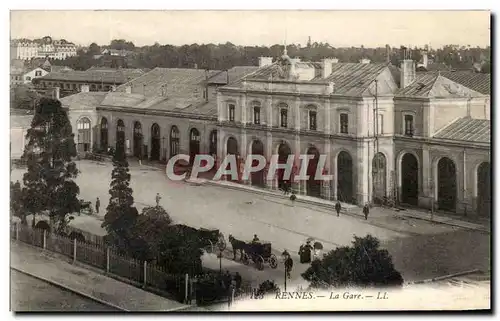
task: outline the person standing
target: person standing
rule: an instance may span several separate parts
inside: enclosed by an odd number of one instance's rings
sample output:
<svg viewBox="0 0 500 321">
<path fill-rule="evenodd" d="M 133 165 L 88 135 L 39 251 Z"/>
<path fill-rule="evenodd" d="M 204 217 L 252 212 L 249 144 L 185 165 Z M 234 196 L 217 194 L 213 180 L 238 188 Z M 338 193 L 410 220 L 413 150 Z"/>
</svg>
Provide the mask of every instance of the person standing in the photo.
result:
<svg viewBox="0 0 500 321">
<path fill-rule="evenodd" d="M 369 208 L 368 204 L 365 204 L 363 208 L 363 212 L 365 219 L 366 220 L 367 220 L 369 212 Z"/>
<path fill-rule="evenodd" d="M 335 205 L 335 210 L 337 214 L 338 218 L 340 213 L 341 207 L 341 205 L 339 201 L 337 201 Z"/>
<path fill-rule="evenodd" d="M 291 273 L 293 266 L 293 260 L 289 254 L 286 259 L 284 265 L 285 263 L 286 273 L 286 277 L 288 277 L 288 279 L 291 279 Z"/>
<path fill-rule="evenodd" d="M 158 207 L 160 206 L 159 204 L 161 199 L 161 195 L 160 197 L 159 193 L 157 193 L 156 196 L 155 200 L 156 198 L 156 206 Z"/>
<path fill-rule="evenodd" d="M 100 202 L 100 200 L 98 196 L 95 203 L 96 213 L 99 214 Z"/>
</svg>

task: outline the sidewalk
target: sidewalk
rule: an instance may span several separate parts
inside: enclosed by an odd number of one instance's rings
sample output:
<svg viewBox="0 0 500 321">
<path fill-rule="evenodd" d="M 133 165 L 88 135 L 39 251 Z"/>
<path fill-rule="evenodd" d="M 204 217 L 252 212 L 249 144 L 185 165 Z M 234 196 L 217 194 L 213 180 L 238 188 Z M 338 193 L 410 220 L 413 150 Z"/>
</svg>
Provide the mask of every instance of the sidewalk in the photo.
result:
<svg viewBox="0 0 500 321">
<path fill-rule="evenodd" d="M 11 241 L 11 268 L 53 284 L 112 307 L 125 311 L 141 312 L 154 311 L 193 311 L 191 306 L 182 304 L 159 296 L 98 273 L 92 271 L 69 263 L 67 258 L 35 247 L 15 241 Z"/>
<path fill-rule="evenodd" d="M 490 227 L 482 224 L 478 224 L 469 222 L 455 218 L 445 216 L 435 213 L 431 218 L 431 213 L 424 211 L 420 211 L 412 209 L 398 210 L 380 207 L 374 207 L 371 212 L 375 214 L 376 213 L 385 211 L 404 217 L 418 219 L 440 224 L 445 224 L 466 229 L 490 233 Z M 256 188 L 252 186 L 224 181 L 214 181 L 199 179 L 190 179 L 185 181 L 192 184 L 207 184 L 224 188 L 229 188 L 239 190 L 250 191 L 254 193 L 285 199 L 289 199 L 289 197 L 280 192 L 267 189 Z M 297 199 L 295 202 L 298 206 L 300 203 L 322 207 L 334 211 L 335 202 L 308 196 L 304 195 L 297 195 Z M 342 212 L 349 215 L 362 217 L 361 208 L 356 205 L 344 203 L 341 203 L 343 211 Z"/>
</svg>

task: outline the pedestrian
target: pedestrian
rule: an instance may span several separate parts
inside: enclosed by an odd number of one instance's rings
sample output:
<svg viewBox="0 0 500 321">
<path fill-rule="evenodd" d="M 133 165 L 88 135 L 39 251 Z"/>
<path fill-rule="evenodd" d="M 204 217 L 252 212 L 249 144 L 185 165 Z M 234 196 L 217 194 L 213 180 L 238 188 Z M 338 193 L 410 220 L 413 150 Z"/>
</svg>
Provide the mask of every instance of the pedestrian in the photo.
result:
<svg viewBox="0 0 500 321">
<path fill-rule="evenodd" d="M 303 253 L 304 257 L 303 260 L 304 262 L 302 263 L 311 263 L 311 256 L 313 248 L 310 243 L 312 242 L 309 240 L 307 240 L 306 244 L 303 248 Z"/>
<path fill-rule="evenodd" d="M 369 208 L 368 204 L 365 204 L 363 208 L 363 212 L 365 219 L 366 220 L 367 220 L 369 212 Z"/>
<path fill-rule="evenodd" d="M 286 276 L 289 278 L 287 279 L 291 279 L 291 273 L 293 266 L 293 260 L 289 254 L 285 261 Z"/>
<path fill-rule="evenodd" d="M 95 203 L 96 213 L 99 214 L 100 202 L 100 200 L 98 196 Z"/>
<path fill-rule="evenodd" d="M 252 243 L 259 243 L 260 241 L 257 235 L 258 234 L 254 234 L 254 239 L 253 237 Z"/>
<path fill-rule="evenodd" d="M 234 275 L 234 279 L 236 283 L 236 289 L 239 290 L 240 290 L 242 281 L 242 278 L 240 274 L 238 273 L 240 272 L 236 272 L 235 277 Z"/>
<path fill-rule="evenodd" d="M 341 207 L 341 205 L 339 201 L 337 201 L 335 205 L 335 208 L 338 218 L 340 213 Z"/>
<path fill-rule="evenodd" d="M 139 165 L 142 166 L 142 154 L 140 154 L 139 157 Z"/>
<path fill-rule="evenodd" d="M 157 207 L 161 206 L 159 205 L 161 198 L 161 197 L 158 192 L 156 195 L 156 205 Z"/>
<path fill-rule="evenodd" d="M 299 253 L 299 259 L 300 263 L 304 263 L 304 244 L 300 245 L 298 253 Z"/>
</svg>

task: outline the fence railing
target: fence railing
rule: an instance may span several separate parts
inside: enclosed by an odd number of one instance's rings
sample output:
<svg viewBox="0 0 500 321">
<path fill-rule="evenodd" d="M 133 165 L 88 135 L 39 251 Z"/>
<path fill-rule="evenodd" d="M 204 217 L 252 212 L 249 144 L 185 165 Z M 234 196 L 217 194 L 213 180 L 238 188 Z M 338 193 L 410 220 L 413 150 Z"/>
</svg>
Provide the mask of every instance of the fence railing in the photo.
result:
<svg viewBox="0 0 500 321">
<path fill-rule="evenodd" d="M 192 301 L 191 293 L 192 281 L 187 274 L 183 275 L 169 273 L 162 267 L 147 261 L 141 262 L 132 258 L 120 255 L 117 250 L 110 247 L 105 244 L 103 238 L 85 232 L 85 241 L 80 241 L 75 238 L 71 239 L 70 237 L 49 232 L 43 229 L 33 229 L 32 227 L 13 222 L 10 229 L 11 238 L 43 249 L 63 255 L 73 260 L 73 262 L 80 262 L 102 270 L 105 272 L 151 288 L 174 295 L 180 302 L 189 303 Z"/>
</svg>

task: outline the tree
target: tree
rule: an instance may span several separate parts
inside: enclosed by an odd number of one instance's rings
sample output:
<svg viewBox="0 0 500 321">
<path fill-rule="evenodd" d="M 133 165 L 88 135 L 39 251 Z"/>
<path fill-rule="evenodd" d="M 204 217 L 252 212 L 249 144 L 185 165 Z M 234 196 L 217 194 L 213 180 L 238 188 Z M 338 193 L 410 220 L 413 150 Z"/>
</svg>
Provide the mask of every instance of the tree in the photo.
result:
<svg viewBox="0 0 500 321">
<path fill-rule="evenodd" d="M 343 246 L 329 252 L 321 259 L 314 260 L 311 265 L 302 275 L 304 279 L 310 282 L 312 287 L 318 288 L 357 286 L 365 287 L 374 286 L 401 286 L 403 282 L 401 274 L 394 268 L 391 257 L 387 250 L 381 249 L 379 240 L 369 234 L 365 238 L 355 237 L 351 247 Z"/>
<path fill-rule="evenodd" d="M 118 142 L 113 158 L 113 168 L 111 176 L 110 191 L 109 189 L 110 198 L 103 224 L 102 225 L 107 231 L 110 236 L 113 243 L 120 248 L 127 247 L 127 242 L 132 239 L 131 230 L 135 224 L 138 216 L 138 212 L 134 205 L 133 191 L 130 187 L 130 177 L 127 159 L 125 153 L 124 142 Z"/>
<path fill-rule="evenodd" d="M 22 190 L 19 181 L 15 182 L 14 184 L 11 180 L 10 185 L 10 210 L 12 215 L 20 218 L 21 220 L 21 224 L 26 225 L 27 225 L 26 213 L 23 208 Z"/>
<path fill-rule="evenodd" d="M 78 176 L 78 170 L 73 160 L 76 155 L 76 150 L 72 128 L 67 113 L 62 107 L 59 101 L 42 97 L 36 107 L 31 126 L 27 133 L 26 138 L 28 142 L 22 157 L 27 160 L 27 171 L 23 177 L 24 187 L 22 192 L 23 206 L 27 212 L 33 214 L 33 226 L 35 222 L 35 214 L 45 211 L 49 212 L 51 223 L 55 225 L 55 230 L 59 232 L 63 230 L 72 218 L 69 214 L 80 210 L 80 204 L 78 199 L 79 187 L 73 180 Z"/>
<path fill-rule="evenodd" d="M 101 54 L 101 50 L 100 46 L 99 46 L 95 43 L 91 43 L 87 52 L 88 55 L 99 55 Z"/>
</svg>

